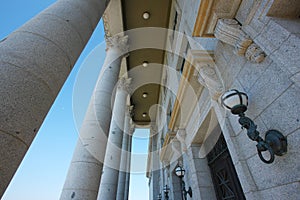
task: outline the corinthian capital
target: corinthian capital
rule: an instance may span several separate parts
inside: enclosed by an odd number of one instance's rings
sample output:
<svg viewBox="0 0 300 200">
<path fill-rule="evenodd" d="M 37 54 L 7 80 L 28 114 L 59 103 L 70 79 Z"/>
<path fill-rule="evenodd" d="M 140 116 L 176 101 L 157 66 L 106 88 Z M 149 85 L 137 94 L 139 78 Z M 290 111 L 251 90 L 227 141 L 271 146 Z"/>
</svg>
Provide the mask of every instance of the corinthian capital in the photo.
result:
<svg viewBox="0 0 300 200">
<path fill-rule="evenodd" d="M 117 84 L 117 88 L 120 90 L 127 91 L 125 92 L 130 93 L 130 88 L 131 78 L 127 78 L 121 77 L 118 82 Z"/>
<path fill-rule="evenodd" d="M 126 34 L 125 36 L 119 35 L 114 35 L 116 36 L 108 37 L 106 39 L 106 51 L 113 50 L 111 49 L 116 49 L 122 52 L 123 53 L 127 53 L 129 48 L 128 43 L 128 37 Z"/>
</svg>

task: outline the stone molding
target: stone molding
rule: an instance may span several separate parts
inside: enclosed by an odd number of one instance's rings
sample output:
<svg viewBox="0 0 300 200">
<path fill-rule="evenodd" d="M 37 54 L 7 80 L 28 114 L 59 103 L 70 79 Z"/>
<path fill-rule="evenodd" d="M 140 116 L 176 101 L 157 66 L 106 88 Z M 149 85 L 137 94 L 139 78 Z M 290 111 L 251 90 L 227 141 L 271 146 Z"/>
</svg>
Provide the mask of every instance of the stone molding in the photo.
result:
<svg viewBox="0 0 300 200">
<path fill-rule="evenodd" d="M 190 52 L 192 56 L 192 62 L 193 66 L 195 66 L 194 76 L 197 78 L 201 85 L 208 89 L 213 100 L 217 100 L 221 94 L 225 91 L 225 87 L 222 80 L 219 70 L 218 70 L 213 58 L 213 52 L 204 50 L 193 50 Z"/>
<path fill-rule="evenodd" d="M 234 19 L 219 19 L 215 29 L 215 37 L 225 43 L 235 47 L 235 52 L 237 55 L 244 56 L 250 61 L 254 63 L 259 63 L 263 61 L 265 57 L 265 54 L 261 48 L 256 44 L 253 41 L 241 28 L 241 27 L 238 22 Z"/>
<path fill-rule="evenodd" d="M 123 35 L 125 36 L 119 34 L 119 35 L 112 36 L 110 37 L 106 37 L 106 51 L 108 51 L 112 49 L 117 49 L 123 53 L 127 53 L 129 50 L 128 40 L 128 36 L 127 35 Z"/>
</svg>

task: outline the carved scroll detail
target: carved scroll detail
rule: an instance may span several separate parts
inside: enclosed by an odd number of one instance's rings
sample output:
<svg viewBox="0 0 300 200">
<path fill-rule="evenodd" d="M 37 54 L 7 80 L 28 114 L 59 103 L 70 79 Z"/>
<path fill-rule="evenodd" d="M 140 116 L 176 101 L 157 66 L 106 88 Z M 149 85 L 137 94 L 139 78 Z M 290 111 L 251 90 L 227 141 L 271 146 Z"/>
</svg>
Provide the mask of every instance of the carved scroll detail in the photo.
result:
<svg viewBox="0 0 300 200">
<path fill-rule="evenodd" d="M 235 52 L 237 55 L 244 56 L 250 61 L 255 63 L 259 63 L 263 61 L 265 57 L 265 54 L 258 45 L 254 43 L 252 39 L 244 32 L 242 31 L 241 27 L 236 20 L 232 19 L 219 19 L 215 29 L 215 37 L 223 42 L 235 47 Z M 247 54 L 245 53 L 248 52 Z"/>
</svg>

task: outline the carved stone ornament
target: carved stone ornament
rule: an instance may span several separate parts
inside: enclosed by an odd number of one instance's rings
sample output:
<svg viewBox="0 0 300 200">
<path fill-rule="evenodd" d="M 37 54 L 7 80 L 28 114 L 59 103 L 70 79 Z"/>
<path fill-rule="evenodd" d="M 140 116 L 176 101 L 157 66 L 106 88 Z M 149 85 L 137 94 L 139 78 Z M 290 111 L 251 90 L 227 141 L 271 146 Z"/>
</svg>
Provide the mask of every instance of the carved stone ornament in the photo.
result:
<svg viewBox="0 0 300 200">
<path fill-rule="evenodd" d="M 127 78 L 121 77 L 123 78 L 120 78 L 117 84 L 117 88 L 120 90 L 122 90 L 128 93 L 130 93 L 131 87 L 130 89 L 131 78 Z"/>
<path fill-rule="evenodd" d="M 192 51 L 191 53 L 192 53 L 193 64 L 196 68 L 194 76 L 196 76 L 196 77 L 200 83 L 202 85 L 208 89 L 213 100 L 217 100 L 221 94 L 225 91 L 225 88 L 222 80 L 214 61 L 211 53 L 206 51 L 200 50 L 196 51 Z"/>
<path fill-rule="evenodd" d="M 116 36 L 108 37 L 106 39 L 106 51 L 116 49 L 114 50 L 118 50 L 122 53 L 127 53 L 129 49 L 128 41 L 128 37 L 126 34 L 125 36 L 121 35 L 114 35 Z"/>
<path fill-rule="evenodd" d="M 213 37 L 214 35 L 214 30 L 218 19 L 223 18 L 227 18 L 231 19 L 235 16 L 240 4 L 242 0 L 201 0 L 195 25 L 194 27 L 193 36 L 202 37 Z"/>
<path fill-rule="evenodd" d="M 257 44 L 253 43 L 248 47 L 248 48 L 245 54 L 245 57 L 249 60 L 256 63 L 259 63 L 263 61 L 265 57 L 266 56 L 264 52 Z"/>
<path fill-rule="evenodd" d="M 199 70 L 199 74 L 198 81 L 203 85 L 209 90 L 211 95 L 214 100 L 217 100 L 219 97 L 224 91 L 224 87 L 220 79 L 217 74 L 216 69 L 214 64 L 204 64 L 206 65 L 201 65 L 201 66 Z"/>
<path fill-rule="evenodd" d="M 261 51 L 256 53 L 260 55 L 254 56 L 253 53 L 253 45 L 251 44 L 255 44 L 251 38 L 244 32 L 242 31 L 241 27 L 237 21 L 233 19 L 219 19 L 215 29 L 215 37 L 225 43 L 235 47 L 235 52 L 237 55 L 244 56 L 250 61 L 255 63 L 259 63 L 262 62 L 265 56 L 264 52 L 256 45 L 254 46 L 259 48 Z M 253 55 L 253 57 L 253 59 L 251 56 L 246 56 L 246 53 L 251 46 L 251 48 L 249 51 L 249 55 Z M 257 59 L 254 58 L 255 57 L 257 57 Z"/>
<path fill-rule="evenodd" d="M 112 36 L 112 35 L 109 30 L 110 30 L 109 23 L 108 15 L 107 15 L 105 11 L 104 14 L 102 16 L 103 23 L 104 27 L 105 37 L 107 38 Z"/>
</svg>

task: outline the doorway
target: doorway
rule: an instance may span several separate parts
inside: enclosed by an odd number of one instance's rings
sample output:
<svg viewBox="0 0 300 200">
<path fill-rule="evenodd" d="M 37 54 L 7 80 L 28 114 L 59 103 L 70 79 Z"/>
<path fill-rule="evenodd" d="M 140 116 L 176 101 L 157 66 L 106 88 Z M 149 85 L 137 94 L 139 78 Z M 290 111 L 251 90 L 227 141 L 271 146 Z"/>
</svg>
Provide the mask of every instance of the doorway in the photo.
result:
<svg viewBox="0 0 300 200">
<path fill-rule="evenodd" d="M 221 133 L 219 138 L 217 142 L 214 147 L 207 156 L 208 164 L 210 168 L 212 178 L 216 194 L 217 200 L 246 200 L 239 180 L 232 161 L 226 142 L 222 133 Z"/>
</svg>

